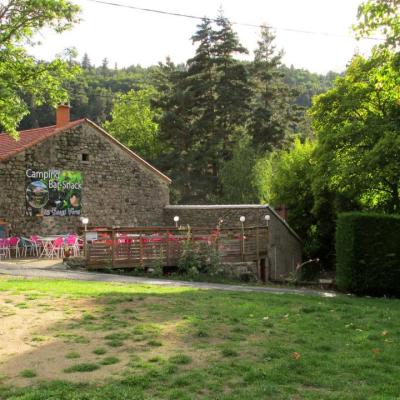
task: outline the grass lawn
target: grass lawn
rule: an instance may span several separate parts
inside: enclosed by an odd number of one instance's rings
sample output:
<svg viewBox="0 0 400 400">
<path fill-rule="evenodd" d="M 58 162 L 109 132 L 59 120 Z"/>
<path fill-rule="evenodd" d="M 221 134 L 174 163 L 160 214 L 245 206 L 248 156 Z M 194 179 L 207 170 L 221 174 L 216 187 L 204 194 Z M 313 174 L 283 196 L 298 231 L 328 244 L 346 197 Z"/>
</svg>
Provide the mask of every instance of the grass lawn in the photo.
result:
<svg viewBox="0 0 400 400">
<path fill-rule="evenodd" d="M 400 302 L 396 300 L 345 297 L 325 298 L 283 294 L 223 292 L 143 285 L 124 285 L 88 282 L 0 278 L 0 399 L 40 400 L 205 399 L 393 399 L 400 398 L 400 323 Z"/>
</svg>

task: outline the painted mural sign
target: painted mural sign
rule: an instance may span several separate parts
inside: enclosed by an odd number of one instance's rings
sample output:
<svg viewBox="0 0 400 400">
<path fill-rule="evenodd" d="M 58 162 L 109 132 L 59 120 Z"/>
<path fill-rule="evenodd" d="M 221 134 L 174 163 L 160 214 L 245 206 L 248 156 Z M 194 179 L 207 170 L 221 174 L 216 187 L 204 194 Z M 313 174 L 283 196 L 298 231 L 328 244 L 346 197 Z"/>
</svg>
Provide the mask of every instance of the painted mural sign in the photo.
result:
<svg viewBox="0 0 400 400">
<path fill-rule="evenodd" d="M 80 171 L 57 170 L 56 169 L 44 170 L 26 169 L 26 176 L 27 180 L 26 189 L 26 214 L 29 216 L 43 215 L 41 216 L 81 216 L 82 180 L 82 175 Z"/>
</svg>

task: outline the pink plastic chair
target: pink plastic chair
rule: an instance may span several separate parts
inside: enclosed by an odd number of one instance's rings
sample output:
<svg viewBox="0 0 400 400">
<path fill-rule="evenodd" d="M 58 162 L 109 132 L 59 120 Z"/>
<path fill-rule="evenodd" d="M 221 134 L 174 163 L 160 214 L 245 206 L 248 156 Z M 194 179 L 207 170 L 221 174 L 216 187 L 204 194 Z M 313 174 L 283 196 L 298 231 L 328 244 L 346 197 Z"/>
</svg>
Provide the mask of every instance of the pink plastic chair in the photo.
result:
<svg viewBox="0 0 400 400">
<path fill-rule="evenodd" d="M 10 252 L 13 251 L 15 252 L 15 256 L 16 258 L 20 256 L 20 250 L 19 245 L 20 239 L 17 237 L 15 236 L 8 239 L 8 243 L 10 251 Z"/>
<path fill-rule="evenodd" d="M 79 255 L 80 250 L 79 245 L 79 238 L 77 235 L 71 234 L 69 235 L 68 235 L 65 241 L 66 246 L 72 250 L 75 257 Z"/>
<path fill-rule="evenodd" d="M 64 238 L 62 237 L 58 237 L 52 242 L 52 246 L 50 254 L 51 259 L 52 258 L 62 258 L 62 253 L 64 249 Z"/>
<path fill-rule="evenodd" d="M 0 239 L 0 259 L 3 258 L 10 258 L 11 256 L 10 252 L 9 241 L 6 239 Z"/>
</svg>

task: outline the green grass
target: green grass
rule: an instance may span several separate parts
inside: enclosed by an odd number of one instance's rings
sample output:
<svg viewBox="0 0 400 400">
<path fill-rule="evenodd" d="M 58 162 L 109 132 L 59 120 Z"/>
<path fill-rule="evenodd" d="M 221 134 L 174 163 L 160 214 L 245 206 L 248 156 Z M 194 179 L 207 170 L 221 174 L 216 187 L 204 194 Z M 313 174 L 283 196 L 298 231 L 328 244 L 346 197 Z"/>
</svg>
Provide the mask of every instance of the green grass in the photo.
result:
<svg viewBox="0 0 400 400">
<path fill-rule="evenodd" d="M 92 363 L 79 363 L 81 364 L 76 364 L 69 367 L 63 370 L 66 373 L 85 372 L 89 372 L 94 371 L 100 368 L 100 366 L 96 364 Z"/>
<path fill-rule="evenodd" d="M 81 357 L 79 353 L 75 351 L 70 351 L 72 352 L 68 352 L 65 356 L 65 358 L 70 359 L 76 359 Z"/>
<path fill-rule="evenodd" d="M 20 376 L 26 378 L 33 378 L 37 376 L 37 374 L 34 370 L 30 369 L 25 369 L 20 372 Z"/>
<path fill-rule="evenodd" d="M 102 355 L 107 353 L 107 350 L 104 348 L 97 348 L 93 350 L 93 353 L 97 355 Z"/>
<path fill-rule="evenodd" d="M 157 347 L 162 346 L 162 342 L 161 342 L 157 340 L 151 340 L 146 343 L 150 346 Z"/>
<path fill-rule="evenodd" d="M 117 357 L 111 356 L 107 357 L 106 357 L 102 360 L 101 360 L 100 364 L 105 365 L 110 365 L 118 363 L 120 361 Z"/>
<path fill-rule="evenodd" d="M 59 339 L 75 344 L 77 350 L 88 349 L 80 359 L 81 363 L 67 368 L 68 372 L 94 371 L 102 365 L 110 365 L 109 360 L 118 362 L 118 375 L 110 375 L 105 379 L 78 385 L 67 380 L 74 375 L 63 374 L 63 378 L 25 388 L 14 387 L 7 378 L 0 381 L 0 398 L 6 400 L 33 400 L 50 399 L 79 400 L 168 399 L 247 400 L 259 399 L 354 400 L 387 400 L 399 398 L 400 360 L 400 301 L 393 299 L 356 298 L 342 295 L 337 298 L 280 294 L 204 291 L 184 288 L 144 285 L 124 285 L 86 282 L 9 279 L 0 278 L 0 291 L 6 291 L 11 300 L 14 293 L 29 295 L 32 291 L 50 303 L 52 297 L 63 297 L 72 308 L 74 299 L 87 299 L 80 330 L 89 322 L 92 330 L 84 332 L 89 343 L 82 341 L 80 331 L 69 331 L 61 327 Z M 102 355 L 105 347 L 108 355 L 94 362 L 95 354 Z M 66 323 L 73 324 L 78 320 L 67 316 Z M 149 341 L 162 342 L 162 346 L 150 346 Z M 135 319 L 130 319 L 128 309 L 134 310 Z"/>
<path fill-rule="evenodd" d="M 169 361 L 174 364 L 179 364 L 183 365 L 185 364 L 189 364 L 192 362 L 192 358 L 190 356 L 183 354 L 178 354 L 169 358 Z"/>
</svg>

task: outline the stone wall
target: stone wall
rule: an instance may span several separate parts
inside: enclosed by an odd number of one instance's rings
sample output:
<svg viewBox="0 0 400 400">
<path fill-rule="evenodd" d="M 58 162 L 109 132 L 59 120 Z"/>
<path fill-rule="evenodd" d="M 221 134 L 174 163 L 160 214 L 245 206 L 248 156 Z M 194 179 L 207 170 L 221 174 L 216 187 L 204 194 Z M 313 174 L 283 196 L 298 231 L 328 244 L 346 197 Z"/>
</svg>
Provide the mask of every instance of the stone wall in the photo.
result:
<svg viewBox="0 0 400 400">
<path fill-rule="evenodd" d="M 9 224 L 11 234 L 24 235 L 38 234 L 42 235 L 75 232 L 81 226 L 80 217 L 30 217 L 25 215 L 26 207 L 25 197 L 26 181 L 25 171 L 30 168 L 36 170 L 59 169 L 81 171 L 83 176 L 82 205 L 81 215 L 89 217 L 89 225 L 98 226 L 142 226 L 163 224 L 163 207 L 169 203 L 169 186 L 167 181 L 130 156 L 127 152 L 112 142 L 87 121 L 78 126 L 54 136 L 18 154 L 12 158 L 0 163 L 0 218 L 4 218 Z M 82 153 L 89 154 L 89 161 L 82 161 Z"/>
<path fill-rule="evenodd" d="M 268 242 L 268 258 L 266 261 L 269 279 L 277 280 L 281 280 L 294 271 L 297 263 L 301 262 L 302 248 L 301 240 L 285 221 L 276 213 L 274 209 L 266 205 L 205 205 L 201 206 L 191 205 L 170 205 L 165 207 L 164 218 L 165 225 L 173 225 L 173 216 L 179 216 L 179 223 L 183 225 L 215 227 L 219 219 L 223 219 L 223 226 L 228 227 L 241 227 L 240 216 L 246 216 L 245 226 L 266 226 L 265 214 L 270 216 L 269 227 L 269 239 L 265 238 Z"/>
</svg>

